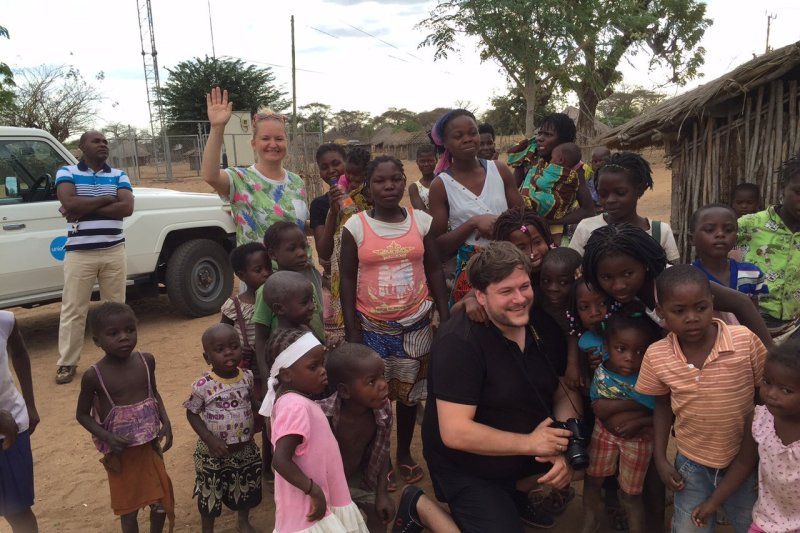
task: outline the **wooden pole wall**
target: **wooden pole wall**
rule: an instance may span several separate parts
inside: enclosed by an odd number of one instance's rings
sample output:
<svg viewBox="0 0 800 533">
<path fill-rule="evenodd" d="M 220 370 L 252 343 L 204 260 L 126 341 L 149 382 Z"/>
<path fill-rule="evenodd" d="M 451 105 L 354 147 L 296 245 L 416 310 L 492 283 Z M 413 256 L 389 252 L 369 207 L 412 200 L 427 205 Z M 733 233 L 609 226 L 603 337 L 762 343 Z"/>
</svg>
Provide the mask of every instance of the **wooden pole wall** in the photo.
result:
<svg viewBox="0 0 800 533">
<path fill-rule="evenodd" d="M 663 146 L 672 160 L 672 195 L 671 222 L 684 263 L 692 260 L 691 245 L 688 233 L 689 220 L 696 209 L 707 203 L 719 202 L 730 203 L 733 190 L 738 183 L 749 182 L 758 184 L 765 206 L 779 202 L 781 193 L 775 172 L 778 166 L 791 155 L 800 153 L 800 93 L 797 80 L 777 80 L 749 92 L 741 105 L 741 112 L 718 116 L 706 115 L 682 126 L 682 136 Z"/>
</svg>

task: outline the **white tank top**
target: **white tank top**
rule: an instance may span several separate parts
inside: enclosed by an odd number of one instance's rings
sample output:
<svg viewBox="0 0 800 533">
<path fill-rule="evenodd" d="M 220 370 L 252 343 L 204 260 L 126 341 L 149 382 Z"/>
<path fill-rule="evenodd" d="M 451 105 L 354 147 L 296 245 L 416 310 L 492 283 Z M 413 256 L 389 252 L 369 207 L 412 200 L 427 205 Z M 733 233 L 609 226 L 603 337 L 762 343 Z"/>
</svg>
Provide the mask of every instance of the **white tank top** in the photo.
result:
<svg viewBox="0 0 800 533">
<path fill-rule="evenodd" d="M 486 177 L 482 192 L 478 197 L 446 172 L 438 174 L 445 187 L 449 206 L 449 222 L 451 230 L 458 228 L 473 216 L 490 214 L 498 216 L 508 209 L 503 180 L 494 161 L 488 161 L 480 160 L 486 164 Z M 476 238 L 473 233 L 464 243 L 477 246 L 486 246 L 491 239 L 481 238 Z"/>
</svg>

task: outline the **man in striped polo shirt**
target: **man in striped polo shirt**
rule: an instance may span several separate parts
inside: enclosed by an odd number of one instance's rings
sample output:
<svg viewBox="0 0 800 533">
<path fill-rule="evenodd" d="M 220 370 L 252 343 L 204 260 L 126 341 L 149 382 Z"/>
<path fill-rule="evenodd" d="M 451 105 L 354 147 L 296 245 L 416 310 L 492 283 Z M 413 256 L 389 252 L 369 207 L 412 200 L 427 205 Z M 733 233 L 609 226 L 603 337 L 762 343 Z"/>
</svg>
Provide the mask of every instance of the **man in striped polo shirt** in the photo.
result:
<svg viewBox="0 0 800 533">
<path fill-rule="evenodd" d="M 64 275 L 65 279 L 59 329 L 59 357 L 56 384 L 70 383 L 75 375 L 83 344 L 86 318 L 94 284 L 99 283 L 101 300 L 107 301 L 124 302 L 126 286 L 126 261 L 122 219 L 132 214 L 134 202 L 130 180 L 124 171 L 112 168 L 106 164 L 109 153 L 107 140 L 101 132 L 89 131 L 81 136 L 79 146 L 83 155 L 78 164 L 62 167 L 56 175 L 57 196 L 62 206 L 60 210 L 68 223 Z"/>
</svg>

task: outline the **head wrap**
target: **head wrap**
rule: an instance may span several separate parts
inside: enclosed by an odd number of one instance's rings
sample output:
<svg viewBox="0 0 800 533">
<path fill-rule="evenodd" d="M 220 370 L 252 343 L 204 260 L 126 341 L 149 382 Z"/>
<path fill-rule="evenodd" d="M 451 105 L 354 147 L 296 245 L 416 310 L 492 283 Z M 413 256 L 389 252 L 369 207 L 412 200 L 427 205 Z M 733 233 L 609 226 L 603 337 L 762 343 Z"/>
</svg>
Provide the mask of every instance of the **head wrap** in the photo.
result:
<svg viewBox="0 0 800 533">
<path fill-rule="evenodd" d="M 277 388 L 279 384 L 278 375 L 281 368 L 288 368 L 310 351 L 321 344 L 310 330 L 290 345 L 279 354 L 272 365 L 269 379 L 267 385 L 267 394 L 258 413 L 264 416 L 270 418 L 276 398 Z"/>
<path fill-rule="evenodd" d="M 451 156 L 449 152 L 444 146 L 444 128 L 446 124 L 452 117 L 455 110 L 451 110 L 442 115 L 435 123 L 430 133 L 431 141 L 441 150 L 443 150 L 434 170 L 435 175 L 448 169 L 451 165 Z"/>
</svg>

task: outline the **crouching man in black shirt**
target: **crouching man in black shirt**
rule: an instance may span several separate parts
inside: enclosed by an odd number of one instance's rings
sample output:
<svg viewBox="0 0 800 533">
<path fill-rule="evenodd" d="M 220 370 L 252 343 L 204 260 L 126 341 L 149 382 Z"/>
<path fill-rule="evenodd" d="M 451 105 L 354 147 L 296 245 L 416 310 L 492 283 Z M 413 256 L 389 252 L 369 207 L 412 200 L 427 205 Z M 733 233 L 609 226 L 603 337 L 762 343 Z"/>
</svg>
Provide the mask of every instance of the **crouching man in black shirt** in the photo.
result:
<svg viewBox="0 0 800 533">
<path fill-rule="evenodd" d="M 553 524 L 552 518 L 534 510 L 528 503 L 526 494 L 517 490 L 515 484 L 520 479 L 539 474 L 541 484 L 562 488 L 569 484 L 573 473 L 562 454 L 567 448 L 570 431 L 550 427 L 552 414 L 560 420 L 578 416 L 572 404 L 580 406 L 580 399 L 571 402 L 559 381 L 566 365 L 566 346 L 558 326 L 544 313 L 531 311 L 534 294 L 529 276 L 530 266 L 528 258 L 509 242 L 496 242 L 479 250 L 469 263 L 468 278 L 490 320 L 486 325 L 472 321 L 463 313 L 457 314 L 441 327 L 433 346 L 428 379 L 428 400 L 422 431 L 424 453 L 438 499 L 448 503 L 454 519 L 463 532 L 524 532 L 523 524 L 546 527 Z"/>
</svg>

